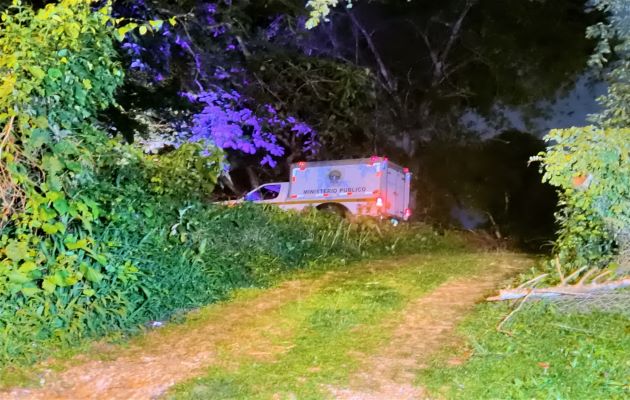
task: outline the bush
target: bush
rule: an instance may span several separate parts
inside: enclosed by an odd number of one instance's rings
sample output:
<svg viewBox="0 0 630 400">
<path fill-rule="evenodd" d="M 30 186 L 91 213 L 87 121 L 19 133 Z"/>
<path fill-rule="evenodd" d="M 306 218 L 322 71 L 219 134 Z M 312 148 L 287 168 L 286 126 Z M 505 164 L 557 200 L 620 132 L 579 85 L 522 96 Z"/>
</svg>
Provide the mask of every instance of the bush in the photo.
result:
<svg viewBox="0 0 630 400">
<path fill-rule="evenodd" d="M 551 143 L 546 152 L 541 153 L 537 159 L 543 162 L 544 180 L 558 188 L 562 210 L 556 215 L 560 225 L 559 237 L 556 243 L 558 254 L 564 263 L 572 267 L 581 267 L 585 265 L 606 266 L 620 247 L 629 246 L 622 239 L 630 227 L 630 139 L 630 129 L 585 127 L 551 131 L 546 140 Z"/>
</svg>

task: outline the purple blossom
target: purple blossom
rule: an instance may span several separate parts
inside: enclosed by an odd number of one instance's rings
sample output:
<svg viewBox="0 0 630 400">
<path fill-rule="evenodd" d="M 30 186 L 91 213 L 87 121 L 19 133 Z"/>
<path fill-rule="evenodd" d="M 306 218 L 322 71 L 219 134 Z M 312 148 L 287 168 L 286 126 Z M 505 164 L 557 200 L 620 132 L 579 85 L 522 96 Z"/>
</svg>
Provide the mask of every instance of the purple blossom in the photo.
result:
<svg viewBox="0 0 630 400">
<path fill-rule="evenodd" d="M 307 153 L 312 154 L 317 150 L 315 132 L 306 124 L 292 117 L 281 118 L 276 109 L 272 105 L 266 104 L 259 108 L 259 112 L 250 106 L 248 100 L 236 91 L 228 91 L 218 88 L 195 94 L 186 93 L 181 95 L 190 100 L 199 102 L 203 105 L 203 109 L 193 117 L 191 134 L 188 140 L 196 142 L 202 140 L 210 142 L 221 148 L 234 150 L 253 155 L 258 154 L 262 155 L 261 164 L 272 167 L 276 165 L 277 159 L 285 155 L 285 149 L 279 142 L 277 135 L 291 133 L 296 137 L 303 139 L 303 147 Z"/>
<path fill-rule="evenodd" d="M 275 18 L 274 19 L 265 30 L 264 34 L 267 40 L 270 40 L 277 36 L 280 31 L 281 27 L 282 19 L 283 19 L 281 15 L 280 15 Z"/>
<path fill-rule="evenodd" d="M 127 50 L 127 54 L 132 55 L 140 55 L 142 50 L 142 47 L 136 43 L 129 41 L 126 38 L 125 41 L 121 47 L 126 50 Z"/>
<path fill-rule="evenodd" d="M 222 69 L 216 69 L 214 73 L 214 78 L 218 80 L 225 80 L 230 78 L 231 76 L 229 73 Z"/>
<path fill-rule="evenodd" d="M 145 71 L 147 70 L 147 66 L 142 60 L 138 59 L 134 59 L 131 64 L 129 68 L 141 71 Z"/>
<path fill-rule="evenodd" d="M 175 40 L 175 44 L 176 44 L 181 48 L 184 50 L 188 51 L 191 50 L 190 44 L 184 39 L 183 39 L 178 35 L 177 35 Z"/>
</svg>

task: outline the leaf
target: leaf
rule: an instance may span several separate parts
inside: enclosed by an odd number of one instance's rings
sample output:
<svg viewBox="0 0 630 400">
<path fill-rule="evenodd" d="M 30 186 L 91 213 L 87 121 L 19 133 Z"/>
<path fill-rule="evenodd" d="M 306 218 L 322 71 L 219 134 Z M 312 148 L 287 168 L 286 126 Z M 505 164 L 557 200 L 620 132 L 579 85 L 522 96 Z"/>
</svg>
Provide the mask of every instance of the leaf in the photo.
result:
<svg viewBox="0 0 630 400">
<path fill-rule="evenodd" d="M 49 276 L 51 282 L 55 284 L 57 286 L 61 286 L 61 287 L 65 286 L 66 278 L 67 273 L 64 271 L 58 271 L 53 275 Z"/>
<path fill-rule="evenodd" d="M 37 265 L 35 262 L 31 261 L 26 261 L 18 268 L 18 272 L 19 271 L 26 274 L 36 269 L 37 269 Z"/>
<path fill-rule="evenodd" d="M 148 22 L 151 26 L 153 28 L 156 30 L 160 30 L 162 28 L 164 20 L 152 20 Z"/>
<path fill-rule="evenodd" d="M 65 25 L 64 30 L 72 39 L 75 39 L 79 37 L 80 31 L 80 26 L 78 23 L 74 22 L 73 23 L 69 23 Z"/>
<path fill-rule="evenodd" d="M 123 40 L 127 33 L 134 29 L 138 26 L 136 23 L 129 23 L 119 28 L 115 31 L 116 33 L 120 38 L 119 40 Z"/>
<path fill-rule="evenodd" d="M 91 267 L 87 267 L 85 275 L 86 279 L 91 282 L 98 283 L 103 279 L 103 274 Z"/>
<path fill-rule="evenodd" d="M 50 144 L 50 135 L 48 131 L 43 129 L 33 129 L 32 133 L 28 142 L 28 145 L 35 150 L 39 149 L 41 147 L 46 144 Z"/>
<path fill-rule="evenodd" d="M 59 172 L 63 169 L 63 165 L 59 158 L 53 155 L 47 155 L 42 158 L 42 166 L 49 174 L 53 174 L 53 175 Z"/>
<path fill-rule="evenodd" d="M 5 249 L 5 253 L 8 258 L 13 261 L 19 261 L 24 260 L 30 258 L 28 252 L 28 246 L 27 242 L 11 240 Z"/>
<path fill-rule="evenodd" d="M 25 295 L 23 296 L 30 297 L 34 296 L 37 294 L 41 291 L 39 288 L 33 287 L 25 287 L 21 289 L 21 292 Z"/>
<path fill-rule="evenodd" d="M 46 74 L 43 70 L 43 69 L 37 66 L 31 66 L 27 67 L 28 70 L 36 79 L 41 80 L 46 76 Z"/>
<path fill-rule="evenodd" d="M 56 217 L 58 215 L 56 211 L 47 207 L 43 206 L 39 208 L 39 219 L 42 221 L 49 221 Z"/>
<path fill-rule="evenodd" d="M 141 35 L 145 35 L 147 32 L 147 27 L 144 25 L 143 25 L 139 27 L 139 32 Z"/>
<path fill-rule="evenodd" d="M 175 25 L 176 27 L 177 20 L 176 22 L 176 17 L 174 16 L 170 18 L 169 19 L 169 24 L 174 27 Z"/>
<path fill-rule="evenodd" d="M 69 206 L 67 202 L 64 198 L 61 198 L 54 201 L 53 204 L 54 209 L 61 215 L 61 214 L 65 214 L 68 212 Z"/>
<path fill-rule="evenodd" d="M 29 282 L 30 282 L 30 278 L 26 275 L 23 273 L 16 271 L 15 272 L 9 273 L 8 276 L 10 282 L 18 284 L 23 284 Z"/>
<path fill-rule="evenodd" d="M 81 239 L 81 240 L 74 242 L 65 242 L 66 246 L 69 250 L 86 249 L 88 244 L 87 240 L 85 239 Z"/>
<path fill-rule="evenodd" d="M 45 278 L 44 279 L 42 283 L 42 289 L 48 293 L 51 293 L 55 291 L 56 285 L 53 281 L 53 278 L 49 276 Z"/>
<path fill-rule="evenodd" d="M 46 200 L 50 202 L 54 202 L 63 197 L 63 193 L 55 191 L 48 191 L 46 194 Z"/>
<path fill-rule="evenodd" d="M 48 76 L 52 79 L 57 79 L 63 76 L 63 75 L 62 71 L 56 68 L 51 68 L 49 69 L 48 70 Z"/>
<path fill-rule="evenodd" d="M 207 239 L 204 238 L 201 242 L 199 246 L 199 254 L 204 254 L 207 246 Z"/>
<path fill-rule="evenodd" d="M 96 293 L 94 289 L 88 288 L 90 289 L 84 289 L 83 292 L 84 295 L 90 297 L 95 295 Z"/>
</svg>

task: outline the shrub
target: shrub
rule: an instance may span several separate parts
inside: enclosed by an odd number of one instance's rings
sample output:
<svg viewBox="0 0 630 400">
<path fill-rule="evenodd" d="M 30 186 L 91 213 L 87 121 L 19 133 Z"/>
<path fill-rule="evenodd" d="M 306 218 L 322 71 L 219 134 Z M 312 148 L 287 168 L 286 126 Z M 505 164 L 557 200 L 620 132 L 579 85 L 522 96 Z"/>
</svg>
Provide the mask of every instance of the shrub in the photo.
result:
<svg viewBox="0 0 630 400">
<path fill-rule="evenodd" d="M 621 238 L 630 228 L 630 139 L 630 129 L 585 127 L 551 131 L 546 139 L 550 144 L 546 152 L 541 153 L 537 159 L 543 162 L 544 180 L 559 188 L 561 211 L 556 215 L 561 227 L 556 245 L 559 256 L 568 266 L 579 267 L 586 265 L 603 266 L 611 262 L 618 246 L 628 246 Z"/>
</svg>

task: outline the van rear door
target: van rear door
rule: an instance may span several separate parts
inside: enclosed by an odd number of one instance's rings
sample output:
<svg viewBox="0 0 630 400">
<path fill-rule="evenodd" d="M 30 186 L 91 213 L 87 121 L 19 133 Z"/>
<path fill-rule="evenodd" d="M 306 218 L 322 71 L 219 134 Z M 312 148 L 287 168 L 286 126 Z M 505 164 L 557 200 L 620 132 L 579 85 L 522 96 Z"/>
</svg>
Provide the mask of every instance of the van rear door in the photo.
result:
<svg viewBox="0 0 630 400">
<path fill-rule="evenodd" d="M 402 172 L 395 168 L 390 166 L 387 170 L 387 177 L 386 188 L 387 196 L 386 200 L 388 208 L 387 213 L 398 218 L 403 218 L 406 206 L 407 197 L 406 192 L 406 187 L 405 176 Z"/>
</svg>

